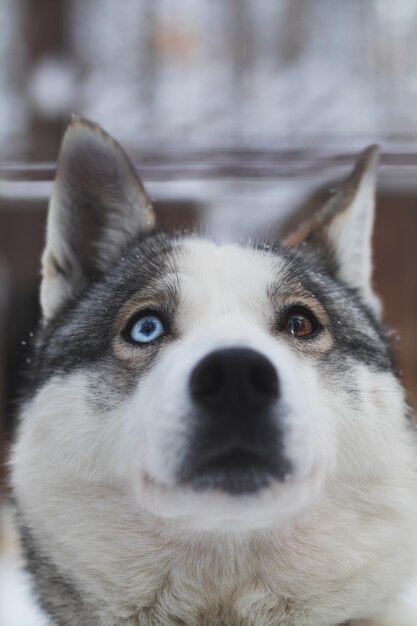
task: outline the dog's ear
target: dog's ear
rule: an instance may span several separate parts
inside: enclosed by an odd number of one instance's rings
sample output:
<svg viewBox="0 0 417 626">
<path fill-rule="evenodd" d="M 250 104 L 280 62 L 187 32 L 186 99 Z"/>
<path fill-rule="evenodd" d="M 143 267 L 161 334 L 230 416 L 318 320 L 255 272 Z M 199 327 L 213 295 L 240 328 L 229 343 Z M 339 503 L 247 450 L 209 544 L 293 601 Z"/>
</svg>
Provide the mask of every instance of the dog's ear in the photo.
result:
<svg viewBox="0 0 417 626">
<path fill-rule="evenodd" d="M 370 146 L 361 155 L 350 177 L 337 193 L 314 215 L 284 240 L 284 246 L 296 247 L 306 243 L 317 247 L 337 277 L 359 293 L 363 299 L 377 314 L 380 308 L 379 301 L 372 288 L 372 237 L 374 218 L 376 178 L 379 155 L 379 146 Z"/>
<path fill-rule="evenodd" d="M 96 125 L 82 118 L 74 116 L 71 121 L 64 137 L 60 152 L 54 189 L 49 208 L 46 246 L 42 260 L 41 304 L 45 321 L 50 319 L 63 304 L 82 290 L 90 280 L 100 275 L 121 253 L 123 249 L 134 237 L 151 229 L 155 221 L 152 205 L 129 159 L 118 143 Z"/>
</svg>

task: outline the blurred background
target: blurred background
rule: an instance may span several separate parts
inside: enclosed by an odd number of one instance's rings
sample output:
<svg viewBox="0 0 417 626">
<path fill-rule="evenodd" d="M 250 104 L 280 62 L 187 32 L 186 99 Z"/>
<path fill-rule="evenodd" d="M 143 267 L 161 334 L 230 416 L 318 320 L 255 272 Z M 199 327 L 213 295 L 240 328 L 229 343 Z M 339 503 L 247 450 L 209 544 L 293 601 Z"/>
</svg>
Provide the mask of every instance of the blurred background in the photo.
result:
<svg viewBox="0 0 417 626">
<path fill-rule="evenodd" d="M 358 152 L 371 142 L 379 142 L 383 149 L 375 240 L 375 283 L 385 303 L 386 323 L 394 330 L 393 341 L 411 402 L 417 404 L 417 4 L 416 0 L 61 0 L 0 0 L 0 435 L 4 461 L 6 445 L 11 436 L 20 382 L 30 358 L 30 344 L 38 319 L 39 259 L 44 239 L 45 216 L 60 140 L 71 112 L 82 114 L 99 123 L 127 149 L 155 201 L 160 224 L 188 229 L 200 224 L 220 237 L 254 236 L 258 232 L 282 233 L 297 213 L 315 209 L 348 173 Z M 26 617 L 13 617 L 1 626 L 29 625 Z M 9 590 L 1 601 L 17 606 Z"/>
</svg>

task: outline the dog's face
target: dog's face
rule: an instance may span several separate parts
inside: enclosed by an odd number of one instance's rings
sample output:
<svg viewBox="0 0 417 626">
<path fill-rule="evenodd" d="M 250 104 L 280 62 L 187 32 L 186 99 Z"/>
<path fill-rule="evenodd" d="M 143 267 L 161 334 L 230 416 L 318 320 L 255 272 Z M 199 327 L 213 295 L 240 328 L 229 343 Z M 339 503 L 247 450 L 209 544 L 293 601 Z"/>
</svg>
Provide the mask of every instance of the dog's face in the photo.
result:
<svg viewBox="0 0 417 626">
<path fill-rule="evenodd" d="M 125 494 L 126 506 L 173 522 L 182 528 L 258 528 L 283 523 L 338 491 L 336 485 L 365 483 L 391 472 L 397 453 L 390 444 L 405 425 L 403 389 L 392 371 L 390 352 L 378 323 L 379 304 L 371 289 L 371 239 L 376 151 L 367 150 L 345 187 L 322 211 L 277 247 L 218 245 L 198 237 L 152 234 L 153 209 L 122 149 L 99 129 L 82 120 L 74 120 L 64 141 L 48 227 L 48 242 L 43 261 L 42 305 L 45 319 L 35 359 L 36 396 L 27 405 L 20 441 L 14 456 L 17 489 L 45 458 L 60 480 L 64 475 L 92 489 L 105 487 Z"/>
</svg>

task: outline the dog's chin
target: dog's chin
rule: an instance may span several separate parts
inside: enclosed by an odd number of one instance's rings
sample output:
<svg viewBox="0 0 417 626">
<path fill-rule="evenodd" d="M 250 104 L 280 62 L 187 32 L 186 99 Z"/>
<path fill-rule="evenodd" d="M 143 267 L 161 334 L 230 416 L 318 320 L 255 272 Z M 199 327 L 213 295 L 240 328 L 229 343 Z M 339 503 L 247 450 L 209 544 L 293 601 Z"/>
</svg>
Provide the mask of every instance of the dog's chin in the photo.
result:
<svg viewBox="0 0 417 626">
<path fill-rule="evenodd" d="M 165 521 L 174 523 L 176 528 L 183 530 L 228 530 L 263 529 L 285 523 L 297 513 L 307 507 L 317 492 L 318 486 L 317 476 L 313 473 L 303 479 L 289 477 L 285 481 L 269 480 L 255 488 L 255 484 L 248 492 L 239 494 L 224 490 L 220 487 L 205 485 L 187 485 L 179 484 L 167 485 L 154 480 L 145 472 L 135 488 L 135 499 L 138 507 Z"/>
</svg>

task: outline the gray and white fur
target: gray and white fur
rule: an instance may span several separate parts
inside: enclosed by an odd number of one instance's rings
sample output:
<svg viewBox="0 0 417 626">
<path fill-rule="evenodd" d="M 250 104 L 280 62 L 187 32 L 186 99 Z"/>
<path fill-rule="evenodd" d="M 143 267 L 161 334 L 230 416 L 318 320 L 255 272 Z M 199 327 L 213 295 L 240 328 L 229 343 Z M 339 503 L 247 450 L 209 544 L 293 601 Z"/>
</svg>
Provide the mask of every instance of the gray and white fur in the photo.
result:
<svg viewBox="0 0 417 626">
<path fill-rule="evenodd" d="M 348 181 L 324 208 L 278 246 L 217 244 L 197 235 L 171 235 L 154 230 L 154 210 L 133 168 L 120 146 L 95 124 L 74 117 L 64 138 L 49 215 L 41 292 L 43 316 L 11 461 L 13 486 L 20 533 L 36 597 L 53 626 L 341 626 L 411 626 L 417 624 L 417 613 L 401 602 L 401 593 L 417 570 L 417 445 L 410 412 L 381 322 L 381 306 L 373 290 L 371 252 L 377 148 L 366 150 Z M 164 331 L 156 340 L 138 344 L 131 331 L 144 315 L 158 316 Z"/>
</svg>

